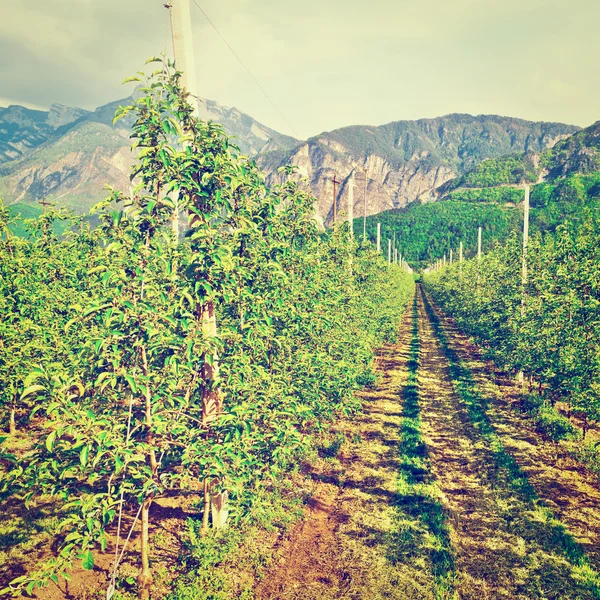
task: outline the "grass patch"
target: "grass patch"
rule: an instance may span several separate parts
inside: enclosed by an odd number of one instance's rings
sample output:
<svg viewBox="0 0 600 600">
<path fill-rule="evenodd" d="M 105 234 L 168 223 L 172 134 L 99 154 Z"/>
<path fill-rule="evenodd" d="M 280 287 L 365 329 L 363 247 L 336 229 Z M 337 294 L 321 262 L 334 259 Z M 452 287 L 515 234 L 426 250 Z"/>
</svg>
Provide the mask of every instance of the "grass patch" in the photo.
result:
<svg viewBox="0 0 600 600">
<path fill-rule="evenodd" d="M 420 345 L 417 305 L 417 296 L 415 295 L 413 310 L 411 339 L 407 381 L 401 393 L 403 404 L 399 450 L 401 459 L 399 479 L 399 496 L 397 504 L 399 510 L 398 529 L 391 543 L 392 554 L 391 559 L 397 560 L 400 555 L 424 555 L 428 557 L 432 574 L 434 578 L 434 593 L 436 598 L 448 598 L 453 596 L 453 582 L 455 578 L 455 560 L 450 538 L 450 531 L 445 510 L 439 499 L 440 493 L 431 474 L 429 455 L 420 431 L 421 427 L 418 380 Z M 406 527 L 405 515 L 418 522 L 418 526 Z"/>
</svg>

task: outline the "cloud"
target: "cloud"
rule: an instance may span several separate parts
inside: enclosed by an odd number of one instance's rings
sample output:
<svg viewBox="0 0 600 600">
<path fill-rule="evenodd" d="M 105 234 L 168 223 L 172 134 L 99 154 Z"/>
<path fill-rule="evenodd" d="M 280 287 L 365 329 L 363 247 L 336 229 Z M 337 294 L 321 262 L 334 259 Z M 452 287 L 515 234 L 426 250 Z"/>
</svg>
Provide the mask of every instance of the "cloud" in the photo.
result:
<svg viewBox="0 0 600 600">
<path fill-rule="evenodd" d="M 600 117 L 595 100 L 600 92 L 600 76 L 594 63 L 600 51 L 600 38 L 595 31 L 600 15 L 600 2 L 590 0 L 472 0 L 302 0 L 197 0 L 292 125 L 303 136 L 354 123 L 380 124 L 387 121 L 469 111 L 509 114 L 519 117 L 588 124 Z M 91 108 L 129 94 L 119 81 L 143 67 L 144 60 L 170 46 L 167 12 L 159 0 L 0 0 L 0 54 L 7 59 L 0 62 L 1 95 L 18 103 L 46 106 L 54 102 Z M 192 5 L 199 94 L 239 108 L 275 129 L 289 133 L 283 121 L 199 11 Z"/>
</svg>

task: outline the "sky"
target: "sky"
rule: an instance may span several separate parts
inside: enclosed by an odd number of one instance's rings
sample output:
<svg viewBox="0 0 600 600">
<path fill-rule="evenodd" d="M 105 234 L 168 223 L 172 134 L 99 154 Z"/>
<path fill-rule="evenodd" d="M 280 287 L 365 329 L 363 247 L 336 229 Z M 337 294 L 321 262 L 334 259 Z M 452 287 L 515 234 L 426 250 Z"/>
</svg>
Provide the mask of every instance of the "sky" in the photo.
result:
<svg viewBox="0 0 600 600">
<path fill-rule="evenodd" d="M 600 35 L 596 32 L 600 22 L 599 0 L 312 0 L 196 0 L 266 91 L 285 119 L 280 116 L 191 0 L 198 95 L 241 110 L 277 131 L 303 138 L 348 125 L 379 125 L 392 121 L 433 117 L 450 113 L 497 114 L 533 120 L 555 121 L 585 126 L 600 119 Z M 172 49 L 166 0 L 0 0 L 0 106 L 15 104 L 44 109 L 55 103 L 91 109 L 131 94 L 131 84 L 122 87 L 121 80 L 144 68 L 145 59 Z"/>
</svg>

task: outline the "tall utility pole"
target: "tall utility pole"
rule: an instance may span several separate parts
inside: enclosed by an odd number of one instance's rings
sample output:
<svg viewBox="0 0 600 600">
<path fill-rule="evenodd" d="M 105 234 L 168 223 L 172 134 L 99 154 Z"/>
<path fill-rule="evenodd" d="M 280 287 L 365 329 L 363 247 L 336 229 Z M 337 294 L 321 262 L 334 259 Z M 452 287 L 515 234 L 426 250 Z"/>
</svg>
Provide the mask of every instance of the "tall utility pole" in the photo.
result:
<svg viewBox="0 0 600 600">
<path fill-rule="evenodd" d="M 363 222 L 363 241 L 367 242 L 366 241 L 366 230 L 367 208 L 367 173 L 365 169 L 364 197 L 364 201 Z"/>
<path fill-rule="evenodd" d="M 336 187 L 340 182 L 336 180 L 336 176 L 335 173 L 332 181 L 333 183 L 333 222 L 335 225 L 337 218 L 337 206 L 336 191 Z"/>
<path fill-rule="evenodd" d="M 377 253 L 380 254 L 381 252 L 381 224 L 379 221 L 377 224 Z"/>
<path fill-rule="evenodd" d="M 43 214 L 45 214 L 47 209 L 47 208 L 50 204 L 47 200 L 46 196 L 44 196 L 42 200 L 38 202 L 43 206 Z"/>
<path fill-rule="evenodd" d="M 197 90 L 197 85 L 194 56 L 191 21 L 190 0 L 171 0 L 170 5 L 170 16 L 175 62 L 176 69 L 182 73 L 181 81 L 184 88 L 189 94 L 193 96 L 190 103 L 194 111 L 194 115 L 198 117 L 198 103 L 196 98 Z"/>
<path fill-rule="evenodd" d="M 190 101 L 194 116 L 198 117 L 197 85 L 194 56 L 191 21 L 190 0 L 172 0 L 168 5 L 169 10 L 176 70 L 182 73 L 181 80 L 182 86 L 191 96 Z M 175 239 L 179 240 L 179 207 L 178 200 L 176 197 L 172 220 L 172 228 Z"/>
<path fill-rule="evenodd" d="M 172 0 L 165 6 L 169 6 L 176 69 L 182 73 L 182 86 L 191 95 L 190 102 L 195 117 L 199 116 L 196 76 L 192 35 L 190 0 Z M 222 411 L 223 404 L 221 390 L 211 384 L 219 379 L 219 365 L 218 354 L 204 356 L 202 376 L 206 383 L 202 390 L 202 425 L 207 428 Z M 210 482 L 205 477 L 204 484 L 204 502 L 203 529 L 208 528 L 208 515 L 212 503 L 213 527 L 222 527 L 227 519 L 227 491 L 212 495 Z M 205 335 L 210 338 L 217 336 L 217 324 L 214 302 L 207 302 L 201 307 L 202 328 Z M 176 202 L 172 224 L 175 240 L 179 239 L 179 209 Z"/>
</svg>

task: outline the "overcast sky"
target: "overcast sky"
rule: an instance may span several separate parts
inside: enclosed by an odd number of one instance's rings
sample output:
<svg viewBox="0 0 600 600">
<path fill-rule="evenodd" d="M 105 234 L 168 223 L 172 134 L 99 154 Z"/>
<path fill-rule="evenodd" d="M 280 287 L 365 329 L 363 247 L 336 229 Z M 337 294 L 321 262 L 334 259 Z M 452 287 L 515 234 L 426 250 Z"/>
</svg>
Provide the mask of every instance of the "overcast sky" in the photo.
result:
<svg viewBox="0 0 600 600">
<path fill-rule="evenodd" d="M 600 119 L 600 0 L 197 0 L 274 101 L 301 138 L 350 124 L 381 124 L 396 120 L 438 116 L 452 112 L 491 113 L 537 120 L 558 121 L 585 126 Z M 53 103 L 92 108 L 128 95 L 132 89 L 119 83 L 142 67 L 146 58 L 171 48 L 165 0 L 0 0 L 0 107 L 12 103 L 47 109 Z M 280 132 L 293 134 L 192 2 L 192 12 L 199 95 L 239 109 Z"/>
</svg>

